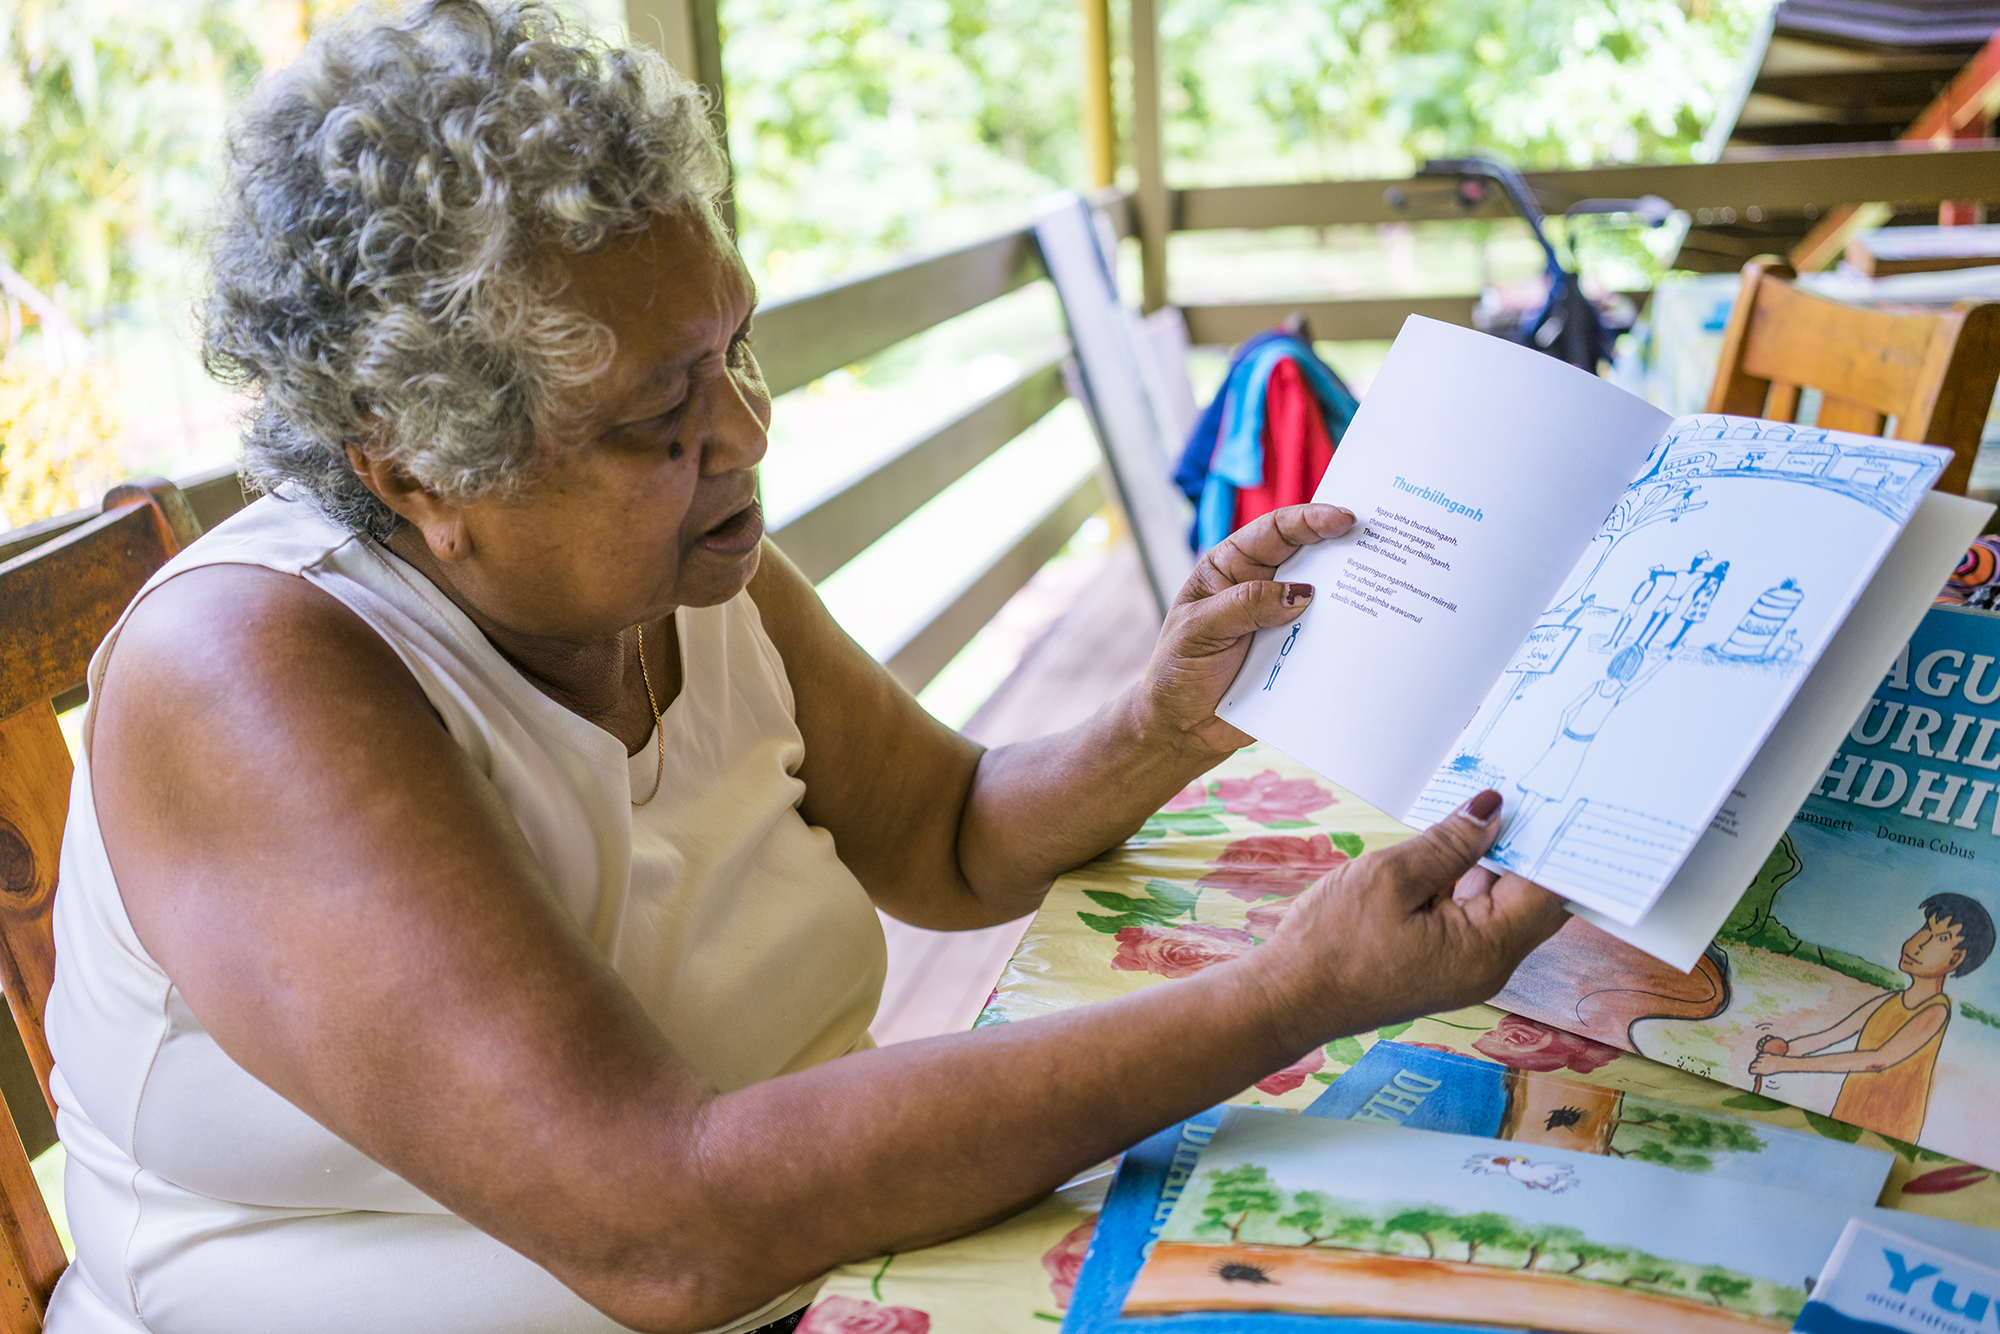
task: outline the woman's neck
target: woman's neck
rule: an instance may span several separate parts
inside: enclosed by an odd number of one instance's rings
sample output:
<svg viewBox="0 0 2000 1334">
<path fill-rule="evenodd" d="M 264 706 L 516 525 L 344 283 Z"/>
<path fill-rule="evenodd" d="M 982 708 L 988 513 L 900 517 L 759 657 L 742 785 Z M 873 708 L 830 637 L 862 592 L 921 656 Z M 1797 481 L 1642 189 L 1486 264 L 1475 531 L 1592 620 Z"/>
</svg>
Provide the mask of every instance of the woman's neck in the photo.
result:
<svg viewBox="0 0 2000 1334">
<path fill-rule="evenodd" d="M 468 617 L 499 653 L 535 687 L 564 708 L 618 737 L 632 754 L 647 741 L 654 725 L 654 700 L 663 712 L 680 691 L 681 667 L 677 634 L 672 613 L 644 626 L 656 633 L 646 637 L 644 671 L 640 663 L 638 626 L 600 640 L 582 643 L 523 633 L 492 617 L 461 589 L 453 568 L 435 557 L 419 533 L 405 524 L 386 543 L 391 552 L 412 566 Z M 646 685 L 649 673 L 652 687 L 650 699 Z"/>
</svg>

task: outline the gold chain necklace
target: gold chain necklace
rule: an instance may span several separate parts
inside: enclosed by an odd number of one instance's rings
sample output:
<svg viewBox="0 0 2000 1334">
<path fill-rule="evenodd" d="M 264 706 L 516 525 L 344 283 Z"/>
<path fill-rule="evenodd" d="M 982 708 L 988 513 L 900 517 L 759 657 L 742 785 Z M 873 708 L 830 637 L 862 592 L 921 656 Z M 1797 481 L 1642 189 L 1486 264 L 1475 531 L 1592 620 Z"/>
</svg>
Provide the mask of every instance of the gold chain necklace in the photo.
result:
<svg viewBox="0 0 2000 1334">
<path fill-rule="evenodd" d="M 661 722 L 661 713 L 646 665 L 642 624 L 638 629 L 638 647 L 640 668 L 655 726 L 657 760 L 655 782 L 646 800 L 631 802 L 635 806 L 647 806 L 658 794 L 663 779 L 664 765 L 664 737 Z"/>
</svg>

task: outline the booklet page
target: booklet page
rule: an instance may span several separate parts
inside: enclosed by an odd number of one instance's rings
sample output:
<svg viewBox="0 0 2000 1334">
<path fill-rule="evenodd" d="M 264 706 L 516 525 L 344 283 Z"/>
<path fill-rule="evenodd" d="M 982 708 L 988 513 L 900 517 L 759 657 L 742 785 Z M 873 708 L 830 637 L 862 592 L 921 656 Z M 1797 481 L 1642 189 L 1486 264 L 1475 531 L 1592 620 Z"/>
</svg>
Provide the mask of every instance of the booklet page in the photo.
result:
<svg viewBox="0 0 2000 1334">
<path fill-rule="evenodd" d="M 1547 356 L 1472 330 L 1414 316 L 1408 320 L 1329 466 L 1315 499 L 1349 508 L 1360 521 L 1346 537 L 1305 549 L 1275 576 L 1315 584 L 1316 602 L 1291 626 L 1260 632 L 1217 714 L 1394 815 L 1409 809 L 1578 557 L 1671 421 L 1637 397 Z"/>
<path fill-rule="evenodd" d="M 1793 821 L 1810 792 L 1819 786 L 1843 736 L 1828 726 L 1830 720 L 1860 717 L 1901 646 L 1911 638 L 1952 568 L 1995 510 L 1992 505 L 1934 491 L 1927 493 L 1903 534 L 1709 827 L 1653 907 L 1636 926 L 1623 926 L 1585 907 L 1575 911 L 1597 926 L 1684 971 L 1693 968 Z"/>
<path fill-rule="evenodd" d="M 1713 819 L 1950 456 L 1943 449 L 1750 419 L 1704 416 L 1679 419 L 1620 499 L 1418 802 L 1410 823 L 1427 828 L 1483 787 L 1497 788 L 1507 801 L 1503 832 L 1488 858 L 1626 926 L 1643 917 Z"/>
</svg>

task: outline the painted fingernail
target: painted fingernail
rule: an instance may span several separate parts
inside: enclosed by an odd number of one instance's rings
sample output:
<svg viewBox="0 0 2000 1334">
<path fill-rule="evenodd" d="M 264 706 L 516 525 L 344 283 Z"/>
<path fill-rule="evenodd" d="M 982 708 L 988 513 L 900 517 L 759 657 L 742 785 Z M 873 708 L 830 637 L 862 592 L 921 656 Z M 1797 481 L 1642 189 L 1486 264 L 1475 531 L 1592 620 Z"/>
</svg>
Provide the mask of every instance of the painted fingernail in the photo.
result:
<svg viewBox="0 0 2000 1334">
<path fill-rule="evenodd" d="M 1496 791 L 1489 789 L 1476 795 L 1462 809 L 1462 813 L 1481 826 L 1487 825 L 1502 806 L 1502 796 Z"/>
<path fill-rule="evenodd" d="M 1306 583 L 1286 583 L 1283 605 L 1289 607 L 1301 605 L 1311 600 L 1315 592 L 1314 586 Z"/>
</svg>

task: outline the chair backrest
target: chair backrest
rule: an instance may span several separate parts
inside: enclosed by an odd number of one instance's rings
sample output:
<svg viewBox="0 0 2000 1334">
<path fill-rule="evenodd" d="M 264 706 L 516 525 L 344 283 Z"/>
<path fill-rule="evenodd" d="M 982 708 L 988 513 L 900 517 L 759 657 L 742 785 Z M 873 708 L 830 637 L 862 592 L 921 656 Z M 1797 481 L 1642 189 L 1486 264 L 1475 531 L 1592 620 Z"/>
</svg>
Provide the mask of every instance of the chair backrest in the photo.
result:
<svg viewBox="0 0 2000 1334">
<path fill-rule="evenodd" d="M 100 516 L 0 565 L 0 985 L 48 1113 L 55 1114 L 48 1083 L 52 1064 L 42 1020 L 53 977 L 52 905 L 73 765 L 52 702 L 81 688 L 90 656 L 146 579 L 201 531 L 179 490 L 165 480 L 145 479 L 107 492 Z M 66 1259 L 30 1165 L 29 1143 L 46 1146 L 32 1086 L 7 1088 L 15 1133 L 0 1132 L 0 1333 L 35 1334 Z"/>
<path fill-rule="evenodd" d="M 1881 436 L 1889 418 L 1895 418 L 1894 438 L 1951 447 L 1956 457 L 1937 483 L 1939 490 L 1965 493 L 2000 369 L 2000 303 L 1962 301 L 1941 312 L 1899 313 L 1851 306 L 1807 293 L 1793 286 L 1794 271 L 1780 260 L 1764 256 L 1744 266 L 1740 292 L 1728 324 L 1707 411 L 1795 421 L 1802 389 L 1821 392 L 1817 426 Z"/>
</svg>

